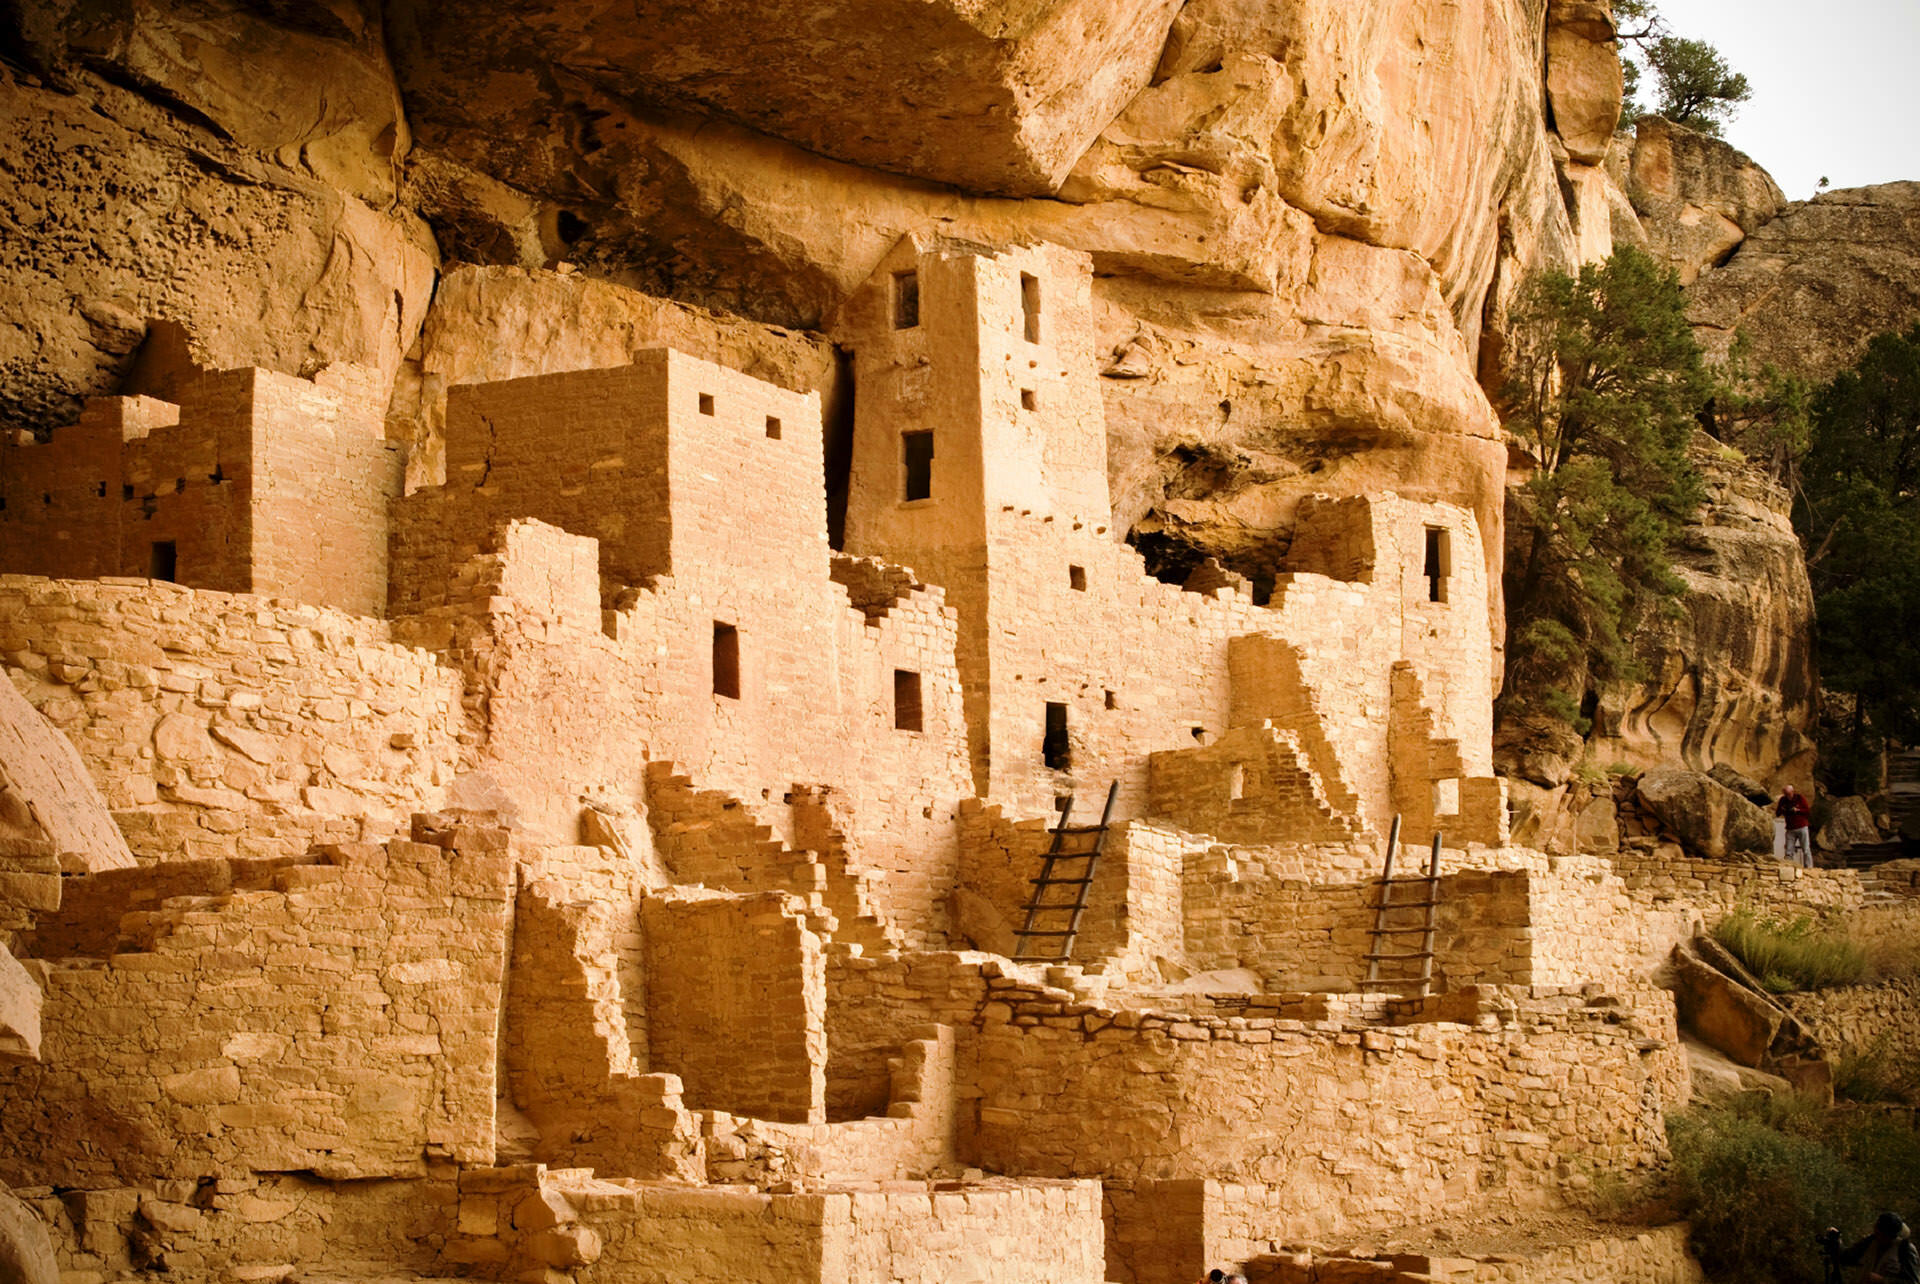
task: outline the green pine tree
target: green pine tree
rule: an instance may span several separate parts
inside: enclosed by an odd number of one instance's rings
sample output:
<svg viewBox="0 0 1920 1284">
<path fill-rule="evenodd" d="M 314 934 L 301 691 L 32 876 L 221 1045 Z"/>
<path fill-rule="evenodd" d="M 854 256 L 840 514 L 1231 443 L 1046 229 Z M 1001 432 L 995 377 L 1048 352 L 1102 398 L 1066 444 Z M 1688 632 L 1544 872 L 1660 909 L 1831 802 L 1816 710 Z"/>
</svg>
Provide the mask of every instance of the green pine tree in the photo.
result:
<svg viewBox="0 0 1920 1284">
<path fill-rule="evenodd" d="M 1586 710 L 1602 686 L 1637 676 L 1630 640 L 1637 626 L 1671 604 L 1683 588 L 1668 559 L 1669 541 L 1698 508 L 1702 490 L 1686 450 L 1710 385 L 1683 309 L 1678 276 L 1640 251 L 1624 247 L 1603 263 L 1586 265 L 1575 276 L 1549 271 L 1530 284 L 1511 320 L 1521 340 L 1506 391 L 1508 431 L 1532 459 L 1531 478 L 1508 491 L 1505 589 L 1508 627 L 1506 684 L 1495 709 L 1505 747 L 1588 730 Z M 1508 769 L 1526 770 L 1509 754 Z"/>
</svg>

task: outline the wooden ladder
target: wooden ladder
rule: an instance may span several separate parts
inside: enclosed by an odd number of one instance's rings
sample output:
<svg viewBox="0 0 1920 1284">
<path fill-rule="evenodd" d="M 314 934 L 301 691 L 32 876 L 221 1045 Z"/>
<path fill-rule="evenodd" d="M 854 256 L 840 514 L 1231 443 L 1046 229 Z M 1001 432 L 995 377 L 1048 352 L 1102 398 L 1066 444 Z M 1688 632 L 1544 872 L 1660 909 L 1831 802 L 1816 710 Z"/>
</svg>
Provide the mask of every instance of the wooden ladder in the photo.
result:
<svg viewBox="0 0 1920 1284">
<path fill-rule="evenodd" d="M 1114 809 L 1118 786 L 1117 780 L 1111 783 L 1099 824 L 1091 826 L 1070 825 L 1073 797 L 1069 795 L 1060 802 L 1060 819 L 1051 832 L 1052 838 L 1039 876 L 1031 880 L 1033 888 L 1023 927 L 1016 934 L 1015 961 L 1067 962 L 1070 958 Z M 1068 888 L 1066 900 L 1048 900 L 1051 888 Z M 1072 875 L 1061 875 L 1062 862 L 1083 862 Z M 1065 926 L 1039 926 L 1065 915 Z M 1052 944 L 1052 952 L 1042 954 L 1031 951 L 1043 944 Z"/>
<path fill-rule="evenodd" d="M 1433 836 L 1427 874 L 1395 878 L 1393 871 L 1401 828 L 1401 816 L 1394 815 L 1379 885 L 1372 946 L 1367 956 L 1368 970 L 1362 985 L 1367 988 L 1418 987 L 1412 997 L 1426 997 L 1431 993 L 1439 886 L 1439 872 L 1442 836 L 1437 830 Z M 1394 911 L 1423 909 L 1422 922 L 1419 926 L 1391 925 L 1388 918 Z M 1418 976 L 1381 976 L 1381 963 L 1418 964 Z M 1418 951 L 1388 949 L 1388 942 L 1393 938 L 1410 936 L 1417 932 L 1421 937 Z M 1396 885 L 1420 889 L 1419 899 L 1395 901 L 1393 895 Z"/>
</svg>

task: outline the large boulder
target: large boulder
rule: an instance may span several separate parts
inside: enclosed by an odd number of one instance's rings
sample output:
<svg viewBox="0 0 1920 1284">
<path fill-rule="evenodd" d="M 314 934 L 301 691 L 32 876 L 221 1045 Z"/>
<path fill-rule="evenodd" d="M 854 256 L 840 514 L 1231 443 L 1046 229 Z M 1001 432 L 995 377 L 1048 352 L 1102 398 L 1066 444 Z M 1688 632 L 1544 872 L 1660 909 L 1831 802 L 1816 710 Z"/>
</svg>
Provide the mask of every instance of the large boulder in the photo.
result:
<svg viewBox="0 0 1920 1284">
<path fill-rule="evenodd" d="M 31 1063 L 40 1060 L 42 995 L 40 987 L 4 944 L 0 944 L 0 1066 Z M 8 1278 L 0 1272 L 0 1281 Z"/>
<path fill-rule="evenodd" d="M 0 678 L 0 841 L 10 853 L 28 846 L 52 856 L 66 873 L 88 873 L 132 866 L 136 863 L 77 749 L 24 698 L 11 682 Z M 0 886 L 0 903 L 6 899 L 4 886 Z"/>
<path fill-rule="evenodd" d="M 4 1188 L 0 1188 L 0 1280 L 8 1284 L 60 1284 L 61 1276 L 46 1226 L 34 1211 Z"/>
<path fill-rule="evenodd" d="M 1620 115 L 1624 83 L 1622 68 L 1614 42 L 1615 26 L 1608 5 L 1587 0 L 1551 0 L 1548 7 L 1546 86 L 1556 132 L 1572 160 L 1591 166 L 1599 165 L 1606 156 Z"/>
<path fill-rule="evenodd" d="M 1823 851 L 1842 851 L 1856 843 L 1866 844 L 1881 842 L 1881 836 L 1866 799 L 1856 796 L 1828 798 L 1827 818 L 1815 837 L 1815 844 Z"/>
<path fill-rule="evenodd" d="M 1740 1066 L 1759 1067 L 1766 1061 L 1776 1036 L 1789 1017 L 1785 1009 L 1734 979 L 1706 959 L 1690 944 L 1676 946 L 1670 957 L 1670 972 L 1680 1024 L 1703 1042 Z"/>
<path fill-rule="evenodd" d="M 1768 813 L 1701 773 L 1672 767 L 1645 772 L 1636 787 L 1640 802 L 1694 854 L 1715 859 L 1754 857 L 1772 854 L 1773 826 Z"/>
</svg>

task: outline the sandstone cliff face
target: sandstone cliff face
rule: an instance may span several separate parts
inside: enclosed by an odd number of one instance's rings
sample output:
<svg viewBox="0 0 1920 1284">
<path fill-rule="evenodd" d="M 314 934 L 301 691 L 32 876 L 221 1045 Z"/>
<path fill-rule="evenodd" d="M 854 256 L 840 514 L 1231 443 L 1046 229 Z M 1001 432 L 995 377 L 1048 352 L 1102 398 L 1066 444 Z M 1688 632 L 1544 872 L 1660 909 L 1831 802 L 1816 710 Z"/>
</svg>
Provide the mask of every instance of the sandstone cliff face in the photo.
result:
<svg viewBox="0 0 1920 1284">
<path fill-rule="evenodd" d="M 1650 115 L 1637 121 L 1624 186 L 1639 220 L 1648 252 L 1674 266 L 1684 285 L 1693 283 L 1704 269 L 1716 266 L 1737 246 L 1778 214 L 1787 202 L 1767 172 L 1724 141 L 1686 129 Z"/>
<path fill-rule="evenodd" d="M 844 0 L 826 9 L 762 5 L 750 16 L 703 1 L 450 9 L 435 0 L 337 1 L 302 12 L 232 0 L 165 0 L 136 6 L 43 6 L 21 22 L 34 70 L 8 84 L 9 218 L 32 233 L 0 284 L 35 322 L 0 338 L 0 402 L 10 423 L 44 429 L 72 419 L 76 399 L 129 381 L 151 319 L 181 322 L 203 363 L 301 371 L 352 360 L 394 381 L 389 431 L 414 445 L 413 481 L 437 477 L 440 409 L 448 384 L 625 361 L 637 348 L 667 342 L 837 401 L 852 390 L 826 345 L 787 328 L 818 326 L 906 233 L 1059 242 L 1092 253 L 1117 527 L 1171 566 L 1209 554 L 1258 579 L 1281 565 L 1297 500 L 1316 491 L 1384 490 L 1472 506 L 1491 550 L 1499 548 L 1506 448 L 1485 388 L 1498 386 L 1507 303 L 1530 272 L 1604 256 L 1617 238 L 1644 244 L 1692 274 L 1767 225 L 1779 193 L 1744 156 L 1656 120 L 1616 137 L 1619 73 L 1606 6 L 1581 0 L 1401 1 L 1359 7 L 1330 0 L 1053 0 L 1042 6 Z M 1681 693 L 1766 663 L 1708 658 L 1710 627 L 1653 665 L 1668 686 L 1633 697 L 1620 723 L 1635 745 L 1672 749 Z M 1688 746 L 1746 743 L 1756 719 L 1710 693 L 1681 721 Z M 1706 273 L 1701 315 L 1731 297 L 1730 268 Z"/>
<path fill-rule="evenodd" d="M 1282 555 L 1292 505 L 1303 492 L 1361 486 L 1471 504 L 1496 535 L 1505 462 L 1482 382 L 1496 380 L 1506 302 L 1528 272 L 1606 253 L 1618 186 L 1603 166 L 1619 91 L 1606 8 L 1583 0 L 1345 4 L 1327 0 L 1051 0 L 1046 5 L 850 0 L 826 6 L 672 3 L 448 7 L 433 0 L 337 1 L 304 12 L 234 0 L 159 0 L 138 6 L 43 6 L 20 33 L 42 74 L 11 91 L 21 226 L 44 229 L 4 285 L 44 325 L 12 331 L 4 358 L 10 420 L 44 429 L 71 418 L 76 396 L 110 390 L 127 377 L 150 316 L 183 322 L 203 363 L 297 370 L 354 360 L 396 379 L 391 431 L 418 444 L 415 478 L 433 475 L 437 389 L 446 382 L 623 358 L 634 344 L 692 335 L 650 299 L 611 305 L 612 332 L 586 322 L 617 284 L 774 325 L 817 326 L 909 231 L 998 242 L 1043 238 L 1091 252 L 1096 264 L 1121 525 L 1261 573 Z M 451 274 L 421 344 L 436 248 L 451 258 L 539 273 L 565 260 L 600 287 L 536 277 L 490 279 L 480 296 Z M 792 372 L 827 388 L 833 367 L 802 341 Z M 96 131 L 80 167 L 55 165 L 65 132 Z M 81 246 L 80 227 L 125 228 L 125 242 Z"/>
<path fill-rule="evenodd" d="M 1722 353 L 1742 330 L 1750 339 L 1752 360 L 1821 381 L 1854 363 L 1872 335 L 1909 326 L 1920 313 L 1920 182 L 1901 182 L 1832 192 L 1790 206 L 1741 244 L 1722 268 L 1703 274 L 1689 292 L 1689 314 L 1705 347 Z"/>
<path fill-rule="evenodd" d="M 1701 772 L 1720 764 L 1761 780 L 1804 779 L 1811 771 L 1815 684 L 1812 648 L 1813 602 L 1803 554 L 1789 517 L 1789 497 L 1738 455 L 1699 433 L 1690 453 L 1706 484 L 1707 501 L 1697 522 L 1685 529 L 1674 552 L 1676 569 L 1688 587 L 1680 616 L 1660 622 L 1635 643 L 1648 675 L 1638 686 L 1605 694 L 1596 718 L 1593 754 L 1599 761 L 1648 768 L 1680 762 Z"/>
<path fill-rule="evenodd" d="M 419 330 L 431 293 L 437 254 L 424 222 L 391 204 L 404 130 L 377 31 L 316 36 L 219 7 L 130 6 L 110 20 L 91 8 L 66 15 L 53 6 L 29 8 L 21 42 L 40 73 L 0 67 L 0 163 L 11 178 L 0 192 L 0 215 L 18 236 L 0 272 L 0 293 L 16 323 L 0 331 L 0 420 L 42 430 L 73 420 L 81 397 L 115 391 L 127 377 L 151 319 L 179 322 L 193 337 L 198 360 L 221 367 L 252 363 L 298 373 L 339 361 L 363 363 L 391 378 Z"/>
</svg>

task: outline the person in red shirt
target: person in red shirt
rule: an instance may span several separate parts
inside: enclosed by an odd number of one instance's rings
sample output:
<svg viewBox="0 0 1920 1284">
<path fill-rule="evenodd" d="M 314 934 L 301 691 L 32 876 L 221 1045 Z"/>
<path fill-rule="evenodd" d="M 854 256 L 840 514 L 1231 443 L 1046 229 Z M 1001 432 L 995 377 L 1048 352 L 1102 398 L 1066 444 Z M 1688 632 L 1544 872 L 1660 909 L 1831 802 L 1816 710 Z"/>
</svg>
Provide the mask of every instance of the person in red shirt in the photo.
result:
<svg viewBox="0 0 1920 1284">
<path fill-rule="evenodd" d="M 1775 806 L 1776 815 L 1784 819 L 1786 827 L 1785 859 L 1806 869 L 1813 866 L 1809 831 L 1811 803 L 1789 783 Z"/>
</svg>

